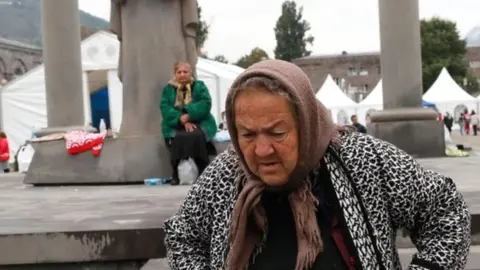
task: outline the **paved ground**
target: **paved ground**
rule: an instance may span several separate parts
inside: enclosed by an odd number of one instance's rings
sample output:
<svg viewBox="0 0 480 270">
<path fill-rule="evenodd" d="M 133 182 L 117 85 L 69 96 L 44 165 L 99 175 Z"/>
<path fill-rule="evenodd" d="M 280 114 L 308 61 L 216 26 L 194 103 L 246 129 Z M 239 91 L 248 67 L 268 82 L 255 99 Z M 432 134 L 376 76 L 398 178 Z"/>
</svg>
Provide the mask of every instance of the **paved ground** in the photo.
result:
<svg viewBox="0 0 480 270">
<path fill-rule="evenodd" d="M 132 227 L 149 227 L 161 225 L 164 219 L 174 213 L 188 190 L 188 186 L 145 186 L 141 185 L 119 186 L 85 186 L 51 187 L 35 187 L 22 185 L 22 174 L 0 174 L 0 203 L 3 207 L 0 211 L 0 233 L 16 233 L 52 231 L 69 229 L 70 230 L 131 228 Z M 480 174 L 480 155 L 466 158 L 441 158 L 420 160 L 421 164 L 428 168 L 447 175 L 453 178 L 459 189 L 464 195 L 473 212 L 480 212 L 480 186 L 477 182 Z"/>
<path fill-rule="evenodd" d="M 173 187 L 169 186 L 145 186 L 141 185 L 119 186 L 92 186 L 58 187 L 34 187 L 24 185 L 21 181 L 23 176 L 16 174 L 9 175 L 1 174 L 0 179 L 0 224 L 0 234 L 55 231 L 97 230 L 140 228 L 150 228 L 160 226 L 166 218 L 172 215 L 186 194 L 188 187 L 184 186 Z"/>
<path fill-rule="evenodd" d="M 452 135 L 452 139 L 457 143 L 462 143 L 466 145 L 468 145 L 474 148 L 477 152 L 480 151 L 480 136 L 475 136 L 471 135 L 465 136 L 461 136 L 459 132 L 457 131 L 453 131 L 451 137 Z"/>
</svg>

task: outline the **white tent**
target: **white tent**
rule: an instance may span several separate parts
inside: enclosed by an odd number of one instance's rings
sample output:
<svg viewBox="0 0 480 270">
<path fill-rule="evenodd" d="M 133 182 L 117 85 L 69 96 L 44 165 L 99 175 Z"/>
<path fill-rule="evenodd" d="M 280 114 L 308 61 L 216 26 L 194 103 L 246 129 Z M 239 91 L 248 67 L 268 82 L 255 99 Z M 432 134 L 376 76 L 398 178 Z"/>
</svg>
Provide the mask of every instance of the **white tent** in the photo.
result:
<svg viewBox="0 0 480 270">
<path fill-rule="evenodd" d="M 380 79 L 374 89 L 370 92 L 368 96 L 359 103 L 357 108 L 358 116 L 360 122 L 365 123 L 366 116 L 372 111 L 379 110 L 383 110 L 383 86 L 382 79 Z"/>
<path fill-rule="evenodd" d="M 316 98 L 322 102 L 330 111 L 335 122 L 339 124 L 349 124 L 350 120 L 349 119 L 351 115 L 356 114 L 356 109 L 357 103 L 348 97 L 338 86 L 333 79 L 330 74 L 329 74 L 321 87 L 317 93 Z"/>
<path fill-rule="evenodd" d="M 480 95 L 478 95 L 476 99 L 477 101 L 477 108 L 476 112 L 479 113 L 480 111 Z"/>
<path fill-rule="evenodd" d="M 13 158 L 14 154 L 24 142 L 30 138 L 33 129 L 47 126 L 45 82 L 44 66 L 40 65 L 1 88 L 0 93 L 2 128 L 7 133 Z M 121 125 L 123 98 L 122 85 L 118 78 L 117 69 L 120 47 L 116 36 L 108 32 L 100 31 L 81 42 L 81 57 L 83 73 L 83 103 L 86 124 L 91 122 L 90 93 L 108 86 L 111 124 L 113 130 L 117 131 Z M 203 80 L 209 88 L 212 99 L 212 113 L 218 121 L 220 118 L 220 114 L 224 107 L 224 101 L 228 90 L 233 80 L 244 70 L 235 66 L 199 58 L 196 68 L 198 79 Z"/>
<path fill-rule="evenodd" d="M 465 109 L 471 110 L 476 108 L 476 100 L 456 83 L 449 73 L 446 68 L 443 68 L 440 73 L 437 79 L 423 96 L 423 100 L 429 102 L 434 103 L 439 111 L 444 115 L 447 111 L 451 114 L 453 113 L 455 119 L 458 119 L 460 113 Z"/>
</svg>

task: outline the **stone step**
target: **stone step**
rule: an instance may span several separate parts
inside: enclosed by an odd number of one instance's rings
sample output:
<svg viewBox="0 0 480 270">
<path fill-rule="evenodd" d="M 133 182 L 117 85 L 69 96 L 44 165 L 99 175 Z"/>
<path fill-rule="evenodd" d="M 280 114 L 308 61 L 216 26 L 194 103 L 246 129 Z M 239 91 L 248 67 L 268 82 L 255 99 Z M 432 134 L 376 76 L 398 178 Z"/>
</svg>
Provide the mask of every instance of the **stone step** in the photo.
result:
<svg viewBox="0 0 480 270">
<path fill-rule="evenodd" d="M 464 270 L 480 270 L 480 246 L 474 246 L 471 248 L 470 257 L 467 266 Z M 167 265 L 166 259 L 159 259 L 157 260 L 151 260 L 145 265 L 140 270 L 169 270 L 168 263 Z M 415 249 L 399 249 L 399 253 L 402 265 L 404 269 L 408 269 L 407 268 L 412 258 L 412 257 L 416 251 Z"/>
</svg>

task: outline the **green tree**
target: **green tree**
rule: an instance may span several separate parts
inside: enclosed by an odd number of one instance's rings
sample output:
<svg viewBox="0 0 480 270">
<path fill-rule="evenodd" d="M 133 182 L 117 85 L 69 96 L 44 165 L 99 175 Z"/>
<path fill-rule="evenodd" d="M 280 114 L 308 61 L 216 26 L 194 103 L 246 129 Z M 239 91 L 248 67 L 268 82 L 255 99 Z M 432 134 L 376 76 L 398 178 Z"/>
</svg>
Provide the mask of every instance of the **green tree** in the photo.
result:
<svg viewBox="0 0 480 270">
<path fill-rule="evenodd" d="M 421 35 L 422 57 L 423 81 L 423 89 L 425 93 L 428 90 L 437 78 L 442 68 L 446 67 L 449 72 L 459 85 L 464 86 L 468 92 L 474 92 L 478 91 L 478 84 L 475 78 L 469 72 L 468 67 L 468 63 L 463 59 L 466 52 L 466 45 L 465 41 L 461 39 L 455 22 L 435 17 L 431 19 L 421 21 Z"/>
<path fill-rule="evenodd" d="M 227 63 L 228 63 L 228 62 L 227 58 L 223 55 L 218 55 L 214 57 L 213 60 L 218 62 Z"/>
<path fill-rule="evenodd" d="M 288 61 L 298 58 L 311 55 L 311 51 L 307 50 L 307 45 L 313 45 L 314 37 L 310 35 L 307 36 L 307 32 L 311 29 L 310 25 L 307 21 L 303 19 L 303 7 L 300 7 L 297 12 L 297 4 L 293 1 L 285 1 L 282 5 L 282 13 L 279 18 L 274 29 L 277 43 L 274 53 L 276 59 L 280 59 Z"/>
<path fill-rule="evenodd" d="M 266 51 L 258 47 L 252 49 L 250 53 L 243 56 L 234 64 L 243 68 L 247 68 L 252 65 L 263 60 L 268 59 L 269 59 L 269 57 Z"/>
<path fill-rule="evenodd" d="M 199 22 L 197 26 L 196 39 L 196 44 L 199 49 L 203 48 L 204 44 L 208 37 L 209 31 L 209 26 L 205 21 L 201 19 L 201 16 L 202 10 L 197 1 L 197 6 L 198 20 Z"/>
</svg>

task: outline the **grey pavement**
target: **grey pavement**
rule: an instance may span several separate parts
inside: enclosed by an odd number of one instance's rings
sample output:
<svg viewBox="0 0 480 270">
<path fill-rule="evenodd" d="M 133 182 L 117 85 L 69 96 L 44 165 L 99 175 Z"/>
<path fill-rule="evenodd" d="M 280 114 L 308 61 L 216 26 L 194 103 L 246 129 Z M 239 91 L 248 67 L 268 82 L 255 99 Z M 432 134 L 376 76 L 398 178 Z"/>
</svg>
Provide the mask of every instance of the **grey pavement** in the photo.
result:
<svg viewBox="0 0 480 270">
<path fill-rule="evenodd" d="M 468 136 L 461 136 L 459 132 L 457 131 L 452 131 L 451 137 L 454 142 L 460 144 L 464 144 L 473 148 L 475 151 L 480 152 L 480 136 L 466 135 Z"/>
<path fill-rule="evenodd" d="M 178 208 L 189 187 L 185 186 L 149 186 L 137 185 L 115 186 L 77 186 L 55 187 L 35 187 L 22 184 L 23 175 L 15 174 L 0 174 L 0 203 L 2 207 L 0 211 L 0 234 L 13 234 L 35 232 L 73 231 L 82 230 L 107 230 L 141 228 L 153 228 L 161 226 L 166 218 L 172 215 Z"/>
<path fill-rule="evenodd" d="M 149 186 L 137 185 L 115 186 L 82 186 L 36 187 L 22 184 L 22 174 L 0 174 L 0 203 L 3 207 L 0 211 L 0 233 L 19 233 L 74 230 L 86 230 L 94 228 L 100 230 L 138 228 L 150 228 L 160 226 L 166 218 L 170 216 L 176 211 L 188 190 L 189 186 Z M 434 170 L 452 177 L 471 208 L 472 212 L 480 212 L 480 185 L 476 182 L 480 173 L 480 155 L 464 158 L 447 158 L 423 159 L 418 161 L 426 168 Z"/>
</svg>

